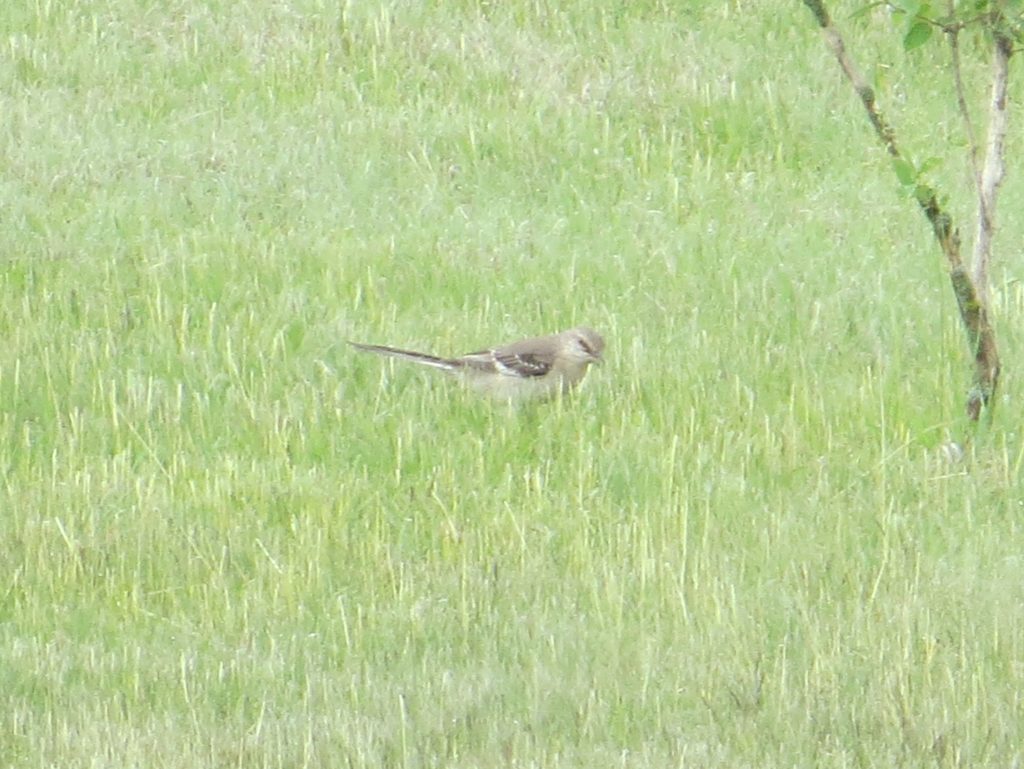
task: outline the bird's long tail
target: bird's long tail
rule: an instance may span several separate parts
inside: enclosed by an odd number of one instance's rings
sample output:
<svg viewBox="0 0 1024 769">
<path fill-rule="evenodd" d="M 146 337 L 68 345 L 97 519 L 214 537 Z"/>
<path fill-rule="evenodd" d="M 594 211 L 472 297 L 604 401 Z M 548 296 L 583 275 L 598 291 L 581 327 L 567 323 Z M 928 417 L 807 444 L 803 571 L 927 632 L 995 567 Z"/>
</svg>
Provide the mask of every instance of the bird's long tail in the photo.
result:
<svg viewBox="0 0 1024 769">
<path fill-rule="evenodd" d="M 461 367 L 461 362 L 423 353 L 379 345 L 349 342 L 354 348 L 362 351 L 411 361 L 420 364 L 448 371 L 453 371 Z"/>
</svg>

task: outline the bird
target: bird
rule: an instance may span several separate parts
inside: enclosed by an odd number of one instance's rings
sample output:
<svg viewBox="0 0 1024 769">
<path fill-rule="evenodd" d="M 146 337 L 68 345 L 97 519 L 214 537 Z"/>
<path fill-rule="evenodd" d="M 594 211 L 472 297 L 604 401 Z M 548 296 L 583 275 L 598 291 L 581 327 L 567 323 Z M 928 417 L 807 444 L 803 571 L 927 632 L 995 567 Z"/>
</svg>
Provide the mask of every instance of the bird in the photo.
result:
<svg viewBox="0 0 1024 769">
<path fill-rule="evenodd" d="M 512 401 L 541 400 L 570 392 L 581 382 L 592 364 L 601 363 L 605 344 L 601 335 L 590 327 L 581 326 L 554 334 L 528 338 L 455 357 L 445 357 L 383 345 L 349 342 L 357 350 L 401 359 L 442 370 L 461 377 L 472 390 L 497 400 Z"/>
</svg>

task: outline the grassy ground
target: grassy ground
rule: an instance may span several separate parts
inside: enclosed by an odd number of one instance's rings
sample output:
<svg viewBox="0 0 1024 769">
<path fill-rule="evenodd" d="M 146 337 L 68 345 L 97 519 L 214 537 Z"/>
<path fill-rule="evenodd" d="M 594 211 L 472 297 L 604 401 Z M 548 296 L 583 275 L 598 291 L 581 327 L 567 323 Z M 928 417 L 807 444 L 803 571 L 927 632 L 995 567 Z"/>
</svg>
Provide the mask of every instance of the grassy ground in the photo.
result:
<svg viewBox="0 0 1024 769">
<path fill-rule="evenodd" d="M 1024 601 L 1018 413 L 1024 291 L 1016 279 L 1023 171 L 1014 164 L 1004 191 L 995 296 L 1006 374 L 999 414 L 956 466 L 942 461 L 939 445 L 966 429 L 959 415 L 969 367 L 940 256 L 921 217 L 900 193 L 854 99 L 799 3 L 622 4 L 609 10 L 579 2 L 320 3 L 88 0 L 3 6 L 0 273 L 0 574 L 0 763 L 18 767 L 771 767 L 1016 766 L 1024 757 Z M 605 332 L 609 358 L 575 398 L 514 412 L 473 402 L 432 374 L 352 353 L 347 338 L 455 352 L 579 323 Z M 903 57 L 884 16 L 849 22 L 852 39 L 914 155 L 951 157 L 936 175 L 958 217 L 971 214 L 960 136 L 939 52 Z M 983 82 L 985 61 L 971 58 L 968 83 Z"/>
</svg>

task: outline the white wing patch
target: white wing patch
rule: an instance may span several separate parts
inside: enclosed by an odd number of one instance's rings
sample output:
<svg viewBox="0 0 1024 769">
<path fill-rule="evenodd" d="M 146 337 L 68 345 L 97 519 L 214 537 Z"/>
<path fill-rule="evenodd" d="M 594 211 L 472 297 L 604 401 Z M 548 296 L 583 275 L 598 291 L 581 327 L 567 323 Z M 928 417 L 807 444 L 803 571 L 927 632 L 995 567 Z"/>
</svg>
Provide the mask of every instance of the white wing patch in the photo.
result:
<svg viewBox="0 0 1024 769">
<path fill-rule="evenodd" d="M 544 376 L 550 372 L 552 367 L 551 361 L 532 354 L 500 353 L 492 352 L 491 357 L 497 372 L 503 375 L 525 378 Z"/>
</svg>

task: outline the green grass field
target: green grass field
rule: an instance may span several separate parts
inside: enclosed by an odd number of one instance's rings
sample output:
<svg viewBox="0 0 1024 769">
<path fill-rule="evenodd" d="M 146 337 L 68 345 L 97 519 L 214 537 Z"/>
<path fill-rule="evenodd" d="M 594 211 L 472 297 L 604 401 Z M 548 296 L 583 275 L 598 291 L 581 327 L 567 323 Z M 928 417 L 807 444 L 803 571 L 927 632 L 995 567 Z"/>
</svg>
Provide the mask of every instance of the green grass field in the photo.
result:
<svg viewBox="0 0 1024 769">
<path fill-rule="evenodd" d="M 970 364 L 941 255 L 913 201 L 904 197 L 854 97 L 800 2 L 757 3 L 414 2 L 43 0 L 2 6 L 0 353 L 0 767 L 84 767 L 1018 767 L 1024 759 L 1024 440 L 1019 432 L 1024 300 L 1019 263 L 1024 197 L 1020 116 L 1015 112 L 992 295 L 1006 373 L 994 424 L 973 436 L 961 415 Z M 475 402 L 442 375 L 352 352 L 348 338 L 452 353 L 586 322 L 603 331 L 608 358 L 574 397 L 516 410 Z M 834 10 L 911 155 L 947 159 L 934 176 L 969 240 L 973 210 L 962 135 L 941 46 L 905 55 L 884 13 L 851 21 L 849 1 Z M 968 84 L 982 106 L 988 65 L 978 45 L 967 44 Z M 963 463 L 943 461 L 942 442 L 973 437 Z"/>
</svg>

